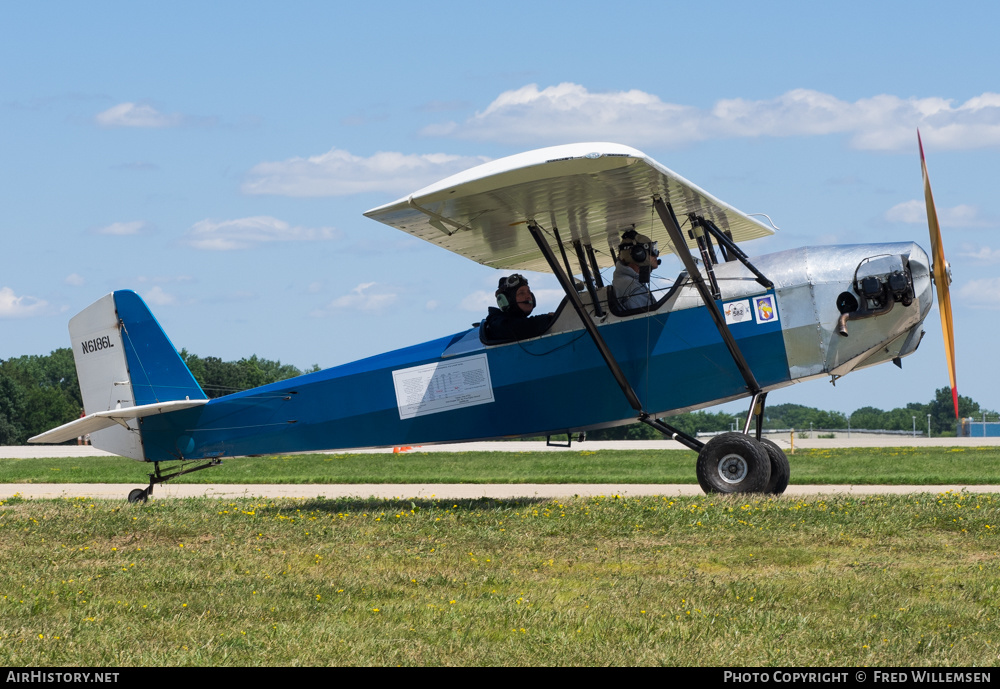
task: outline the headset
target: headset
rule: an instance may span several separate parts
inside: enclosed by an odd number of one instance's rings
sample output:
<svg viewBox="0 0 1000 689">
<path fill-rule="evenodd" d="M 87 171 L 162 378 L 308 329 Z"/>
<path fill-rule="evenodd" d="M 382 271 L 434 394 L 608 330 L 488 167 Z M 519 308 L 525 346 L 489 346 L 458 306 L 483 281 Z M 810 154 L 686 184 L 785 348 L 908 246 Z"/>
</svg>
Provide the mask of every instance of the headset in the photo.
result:
<svg viewBox="0 0 1000 689">
<path fill-rule="evenodd" d="M 619 260 L 625 263 L 633 263 L 641 266 L 645 265 L 650 257 L 656 260 L 658 266 L 660 262 L 658 258 L 658 243 L 650 241 L 644 242 L 637 241 L 638 233 L 634 228 L 623 233 L 621 243 L 619 246 Z"/>
<path fill-rule="evenodd" d="M 516 291 L 522 286 L 528 286 L 528 280 L 521 275 L 516 273 L 504 278 L 500 278 L 495 296 L 499 308 L 503 311 L 507 311 L 512 302 L 508 297 L 508 292 L 512 296 L 516 298 Z M 536 304 L 533 293 L 531 294 L 529 303 L 534 307 Z"/>
</svg>

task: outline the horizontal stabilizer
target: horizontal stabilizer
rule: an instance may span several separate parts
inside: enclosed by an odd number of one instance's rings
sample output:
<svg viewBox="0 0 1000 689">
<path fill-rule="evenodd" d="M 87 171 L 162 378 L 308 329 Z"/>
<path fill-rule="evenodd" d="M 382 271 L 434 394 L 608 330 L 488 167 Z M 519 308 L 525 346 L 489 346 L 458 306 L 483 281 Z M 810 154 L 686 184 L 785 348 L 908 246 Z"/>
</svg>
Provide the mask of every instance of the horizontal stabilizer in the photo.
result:
<svg viewBox="0 0 1000 689">
<path fill-rule="evenodd" d="M 145 417 L 205 405 L 209 400 L 188 400 L 172 401 L 120 408 L 93 413 L 28 439 L 28 443 L 45 444 L 57 444 L 119 424 L 127 428 L 126 420 Z"/>
</svg>

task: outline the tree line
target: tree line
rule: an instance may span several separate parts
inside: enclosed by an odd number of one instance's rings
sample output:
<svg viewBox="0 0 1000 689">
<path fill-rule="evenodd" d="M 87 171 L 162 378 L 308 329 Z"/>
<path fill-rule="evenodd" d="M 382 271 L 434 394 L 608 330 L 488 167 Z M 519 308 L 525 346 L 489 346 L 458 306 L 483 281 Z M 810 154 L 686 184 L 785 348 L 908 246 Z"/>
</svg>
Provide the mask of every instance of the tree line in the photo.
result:
<svg viewBox="0 0 1000 689">
<path fill-rule="evenodd" d="M 78 418 L 83 408 L 72 351 L 68 348 L 60 348 L 47 355 L 28 355 L 0 361 L 0 445 L 24 445 L 28 438 Z M 926 403 L 911 403 L 904 407 L 886 411 L 870 406 L 860 408 L 848 415 L 794 404 L 766 405 L 764 429 L 823 430 L 827 429 L 912 430 L 915 416 L 917 429 L 926 433 L 928 415 L 930 415 L 932 436 L 956 435 L 956 428 L 950 387 L 937 389 L 934 399 Z M 206 394 L 212 398 L 290 378 L 320 369 L 316 365 L 304 371 L 290 365 L 253 356 L 235 361 L 226 362 L 217 357 L 200 357 L 182 348 L 180 355 Z M 724 412 L 697 411 L 669 417 L 668 423 L 686 433 L 725 431 L 743 424 L 743 416 Z M 646 424 L 636 424 L 588 432 L 590 439 L 655 439 L 661 436 Z M 960 416 L 980 419 L 983 413 L 996 418 L 996 412 L 983 409 L 969 397 L 959 396 Z"/>
<path fill-rule="evenodd" d="M 932 436 L 955 436 L 957 431 L 951 387 L 936 389 L 934 398 L 926 403 L 915 402 L 887 411 L 870 406 L 862 407 L 848 414 L 823 410 L 796 404 L 765 405 L 763 428 L 767 430 L 840 430 L 844 429 L 902 431 L 916 431 L 927 435 L 928 414 Z M 669 424 L 690 435 L 695 435 L 699 432 L 714 432 L 742 426 L 745 421 L 745 413 L 735 415 L 730 413 L 697 411 L 666 418 Z M 658 439 L 662 436 L 646 424 L 637 423 L 631 425 L 588 432 L 587 437 L 591 439 Z M 995 420 L 998 413 L 983 408 L 971 398 L 959 395 L 959 414 L 963 419 L 971 417 L 978 422 L 984 413 Z"/>
</svg>

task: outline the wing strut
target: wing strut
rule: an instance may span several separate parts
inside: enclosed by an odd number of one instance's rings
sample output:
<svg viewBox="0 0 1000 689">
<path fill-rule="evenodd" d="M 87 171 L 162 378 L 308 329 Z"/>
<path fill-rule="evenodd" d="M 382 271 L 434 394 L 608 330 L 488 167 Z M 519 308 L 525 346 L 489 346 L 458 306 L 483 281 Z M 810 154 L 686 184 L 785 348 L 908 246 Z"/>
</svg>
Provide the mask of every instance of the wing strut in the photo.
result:
<svg viewBox="0 0 1000 689">
<path fill-rule="evenodd" d="M 597 289 L 602 289 L 604 286 L 603 281 L 592 244 L 586 244 L 586 251 L 596 283 Z"/>
<path fill-rule="evenodd" d="M 749 260 L 748 256 L 723 232 L 711 221 L 698 216 L 699 222 L 704 223 L 704 226 L 719 242 L 727 256 L 727 260 L 734 258 L 739 261 L 756 276 L 756 281 L 768 290 L 774 287 L 773 283 L 756 268 Z"/>
<path fill-rule="evenodd" d="M 698 222 L 696 217 L 693 213 L 688 215 L 692 226 L 692 233 L 696 241 L 697 246 L 702 257 L 702 262 L 705 268 L 705 272 L 708 278 L 710 290 L 713 300 L 717 300 L 721 298 L 721 292 L 714 271 L 714 266 L 717 260 L 711 240 L 710 235 L 706 232 L 705 227 Z"/>
<path fill-rule="evenodd" d="M 652 416 L 644 410 L 638 397 L 583 304 L 570 276 L 563 270 L 544 237 L 541 229 L 534 220 L 529 220 L 527 224 L 529 230 L 550 268 L 555 275 L 587 331 L 630 405 L 638 414 L 638 420 L 650 426 L 695 451 L 700 451 L 704 443 Z M 599 303 L 595 297 L 594 304 Z"/>
<path fill-rule="evenodd" d="M 756 398 L 761 393 L 761 389 L 727 325 L 721 312 L 716 306 L 714 297 L 706 285 L 689 251 L 685 250 L 686 245 L 677 220 L 672 207 L 658 196 L 653 196 L 653 204 L 675 247 L 677 254 L 684 264 L 690 278 L 694 284 L 723 339 L 729 352 L 746 383 L 747 389 Z"/>
<path fill-rule="evenodd" d="M 579 240 L 574 240 L 573 244 L 577 254 L 579 264 L 580 264 L 586 287 L 593 303 L 595 311 L 595 315 L 599 318 L 604 317 L 604 312 L 597 294 L 595 283 L 593 276 L 588 265 L 582 245 Z"/>
<path fill-rule="evenodd" d="M 570 263 L 568 258 L 557 227 L 553 227 L 553 232 L 560 250 L 561 255 L 566 268 L 567 275 L 571 275 L 573 274 Z"/>
</svg>

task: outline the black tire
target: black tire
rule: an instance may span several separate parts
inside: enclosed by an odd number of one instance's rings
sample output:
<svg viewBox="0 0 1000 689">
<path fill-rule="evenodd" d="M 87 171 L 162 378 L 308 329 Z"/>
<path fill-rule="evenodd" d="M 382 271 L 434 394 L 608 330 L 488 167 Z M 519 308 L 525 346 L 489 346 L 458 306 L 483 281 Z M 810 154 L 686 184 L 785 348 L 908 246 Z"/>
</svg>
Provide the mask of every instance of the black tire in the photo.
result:
<svg viewBox="0 0 1000 689">
<path fill-rule="evenodd" d="M 788 458 L 781 448 L 775 442 L 765 439 L 759 441 L 767 453 L 770 460 L 770 478 L 765 492 L 771 494 L 780 495 L 785 491 L 788 485 L 790 477 L 790 467 Z"/>
<path fill-rule="evenodd" d="M 148 494 L 146 489 L 133 489 L 128 495 L 128 502 L 133 504 L 140 503 L 145 503 L 148 498 Z"/>
<path fill-rule="evenodd" d="M 730 432 L 717 436 L 704 445 L 698 456 L 696 471 L 699 484 L 706 493 L 763 493 L 767 487 L 770 477 L 770 459 L 764 447 L 753 438 L 741 433 Z"/>
</svg>

